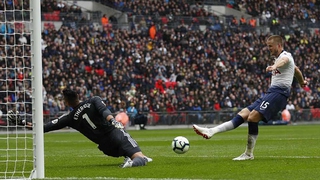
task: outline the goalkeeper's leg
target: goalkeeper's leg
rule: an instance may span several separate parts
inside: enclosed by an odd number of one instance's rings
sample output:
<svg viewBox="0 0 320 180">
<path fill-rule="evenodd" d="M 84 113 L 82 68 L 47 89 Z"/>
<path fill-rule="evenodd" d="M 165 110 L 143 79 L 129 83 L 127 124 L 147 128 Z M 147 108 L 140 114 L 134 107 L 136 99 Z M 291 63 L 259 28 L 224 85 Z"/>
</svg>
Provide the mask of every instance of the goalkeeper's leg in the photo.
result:
<svg viewBox="0 0 320 180">
<path fill-rule="evenodd" d="M 142 154 L 142 152 L 138 152 L 134 154 L 131 158 L 127 157 L 125 158 L 124 162 L 121 166 L 122 168 L 135 167 L 140 166 L 144 166 L 148 163 L 146 162 L 151 162 L 152 160 L 152 159 L 147 157 Z"/>
<path fill-rule="evenodd" d="M 126 157 L 124 163 L 119 167 L 125 168 L 129 167 L 142 166 L 146 165 L 147 163 L 152 161 L 152 159 L 145 156 L 142 152 L 139 146 L 135 140 L 131 137 L 129 133 L 122 129 L 115 129 L 109 133 L 108 137 L 105 138 L 103 143 L 99 144 L 98 148 L 102 151 L 107 155 L 109 156 L 118 157 L 122 156 Z"/>
</svg>

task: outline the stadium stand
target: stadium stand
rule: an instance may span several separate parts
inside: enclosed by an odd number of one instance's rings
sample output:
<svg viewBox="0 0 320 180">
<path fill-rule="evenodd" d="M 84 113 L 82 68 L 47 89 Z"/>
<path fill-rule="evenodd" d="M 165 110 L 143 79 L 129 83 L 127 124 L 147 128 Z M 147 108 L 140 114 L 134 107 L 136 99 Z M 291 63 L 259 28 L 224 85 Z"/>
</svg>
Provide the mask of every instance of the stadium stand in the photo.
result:
<svg viewBox="0 0 320 180">
<path fill-rule="evenodd" d="M 114 1 L 108 0 L 104 4 L 133 14 L 135 18 L 130 21 L 131 26 L 127 29 L 105 27 L 101 29 L 97 29 L 87 22 L 76 28 L 72 26 L 64 24 L 57 30 L 52 27 L 52 23 L 47 22 L 42 35 L 43 45 L 43 69 L 44 111 L 45 115 L 53 115 L 68 110 L 61 98 L 60 90 L 67 87 L 77 90 L 83 100 L 96 95 L 101 96 L 112 112 L 124 111 L 133 103 L 142 112 L 148 114 L 149 124 L 192 123 L 186 120 L 186 115 L 190 116 L 198 123 L 205 123 L 206 120 L 218 118 L 222 121 L 230 116 L 227 112 L 224 117 L 217 117 L 215 113 L 198 113 L 202 112 L 216 112 L 227 109 L 234 113 L 240 108 L 248 105 L 255 99 L 264 94 L 270 82 L 270 74 L 265 73 L 265 67 L 272 62 L 264 43 L 266 38 L 271 33 L 282 34 L 286 40 L 286 49 L 294 54 L 296 63 L 303 71 L 310 83 L 308 87 L 300 89 L 297 83 L 293 82 L 291 99 L 296 111 L 294 119 L 304 118 L 309 120 L 319 119 L 320 73 L 319 31 L 312 32 L 302 28 L 290 27 L 285 24 L 281 24 L 280 28 L 273 28 L 270 22 L 253 26 L 246 19 L 244 24 L 240 24 L 238 19 L 230 16 L 230 21 L 220 22 L 219 17 L 207 12 L 194 11 L 187 3 L 178 4 L 186 1 Z M 43 19 L 49 21 L 63 20 L 56 11 L 70 13 L 70 9 L 64 10 L 54 1 L 43 0 Z M 246 12 L 262 19 L 265 11 L 278 12 L 280 6 L 274 6 L 274 1 L 267 1 L 271 4 L 260 7 L 255 15 L 247 9 L 258 6 L 261 1 L 254 1 L 259 3 L 246 8 Z M 311 13 L 308 19 L 299 19 L 300 24 L 309 21 L 311 17 L 318 17 L 319 6 L 302 3 Z M 227 7 L 242 9 L 245 1 L 228 1 Z M 12 97 L 12 95 L 0 94 L 0 101 L 18 101 L 20 97 Z M 284 17 L 279 15 L 279 23 L 283 22 L 281 18 L 295 17 L 296 11 L 288 11 Z M 256 31 L 261 28 L 271 27 L 270 33 L 263 33 Z M 151 26 L 155 27 L 152 36 L 150 30 Z M 199 19 L 203 18 L 207 19 L 201 23 Z M 199 25 L 204 25 L 204 30 L 200 29 Z M 286 1 L 280 1 L 284 7 Z M 180 14 L 175 13 L 179 8 Z M 31 37 L 27 37 L 29 44 Z M 320 23 L 314 23 L 316 27 Z"/>
</svg>

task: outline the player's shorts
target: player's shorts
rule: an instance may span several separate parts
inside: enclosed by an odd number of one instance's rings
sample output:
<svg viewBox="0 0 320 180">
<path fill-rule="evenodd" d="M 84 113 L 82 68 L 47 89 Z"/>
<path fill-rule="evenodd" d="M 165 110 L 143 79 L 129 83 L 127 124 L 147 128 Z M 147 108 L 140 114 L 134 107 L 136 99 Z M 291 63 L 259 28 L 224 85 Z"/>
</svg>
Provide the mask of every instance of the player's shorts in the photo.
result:
<svg viewBox="0 0 320 180">
<path fill-rule="evenodd" d="M 98 148 L 106 155 L 115 157 L 126 156 L 130 157 L 134 154 L 138 152 L 142 152 L 136 141 L 124 130 L 114 129 L 115 130 L 111 131 L 103 142 L 99 144 Z"/>
<path fill-rule="evenodd" d="M 250 111 L 255 110 L 259 112 L 263 115 L 264 119 L 262 119 L 263 121 L 268 122 L 268 121 L 273 119 L 278 113 L 278 112 L 283 110 L 286 107 L 287 103 L 287 98 L 285 95 L 275 92 L 265 94 L 262 98 L 260 98 L 254 102 L 254 103 L 247 107 Z"/>
</svg>

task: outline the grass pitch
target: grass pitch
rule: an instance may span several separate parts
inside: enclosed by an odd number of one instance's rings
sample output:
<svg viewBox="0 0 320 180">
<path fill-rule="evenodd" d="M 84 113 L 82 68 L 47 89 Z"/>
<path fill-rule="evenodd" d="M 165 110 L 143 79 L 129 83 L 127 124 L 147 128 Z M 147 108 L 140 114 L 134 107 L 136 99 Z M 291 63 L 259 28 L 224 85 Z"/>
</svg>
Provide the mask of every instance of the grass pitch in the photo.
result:
<svg viewBox="0 0 320 180">
<path fill-rule="evenodd" d="M 117 166 L 123 162 L 123 158 L 114 158 L 103 155 L 94 144 L 78 133 L 71 132 L 67 133 L 51 133 L 45 134 L 45 177 L 53 179 L 147 179 L 199 179 L 258 180 L 280 180 L 284 179 L 296 180 L 300 179 L 307 180 L 319 179 L 320 175 L 320 125 L 289 125 L 287 126 L 260 126 L 258 139 L 255 150 L 255 159 L 251 161 L 232 161 L 232 159 L 244 152 L 246 143 L 247 131 L 247 127 L 240 127 L 235 130 L 215 135 L 212 139 L 206 140 L 195 134 L 191 128 L 187 129 L 177 129 L 155 130 L 137 131 L 133 130 L 129 131 L 132 136 L 139 144 L 144 154 L 154 159 L 147 166 L 122 169 Z M 188 152 L 184 154 L 177 154 L 172 151 L 171 146 L 171 140 L 177 136 L 185 136 L 190 142 L 190 148 Z"/>
</svg>

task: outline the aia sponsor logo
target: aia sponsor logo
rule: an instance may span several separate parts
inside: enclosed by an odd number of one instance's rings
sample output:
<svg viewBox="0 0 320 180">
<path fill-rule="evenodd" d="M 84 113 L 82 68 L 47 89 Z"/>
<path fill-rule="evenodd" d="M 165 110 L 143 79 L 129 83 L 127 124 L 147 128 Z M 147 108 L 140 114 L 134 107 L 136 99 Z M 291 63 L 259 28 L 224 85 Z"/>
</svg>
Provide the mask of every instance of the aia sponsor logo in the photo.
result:
<svg viewBox="0 0 320 180">
<path fill-rule="evenodd" d="M 272 71 L 272 75 L 275 76 L 278 74 L 282 74 L 281 73 L 278 69 L 276 69 Z"/>
</svg>

